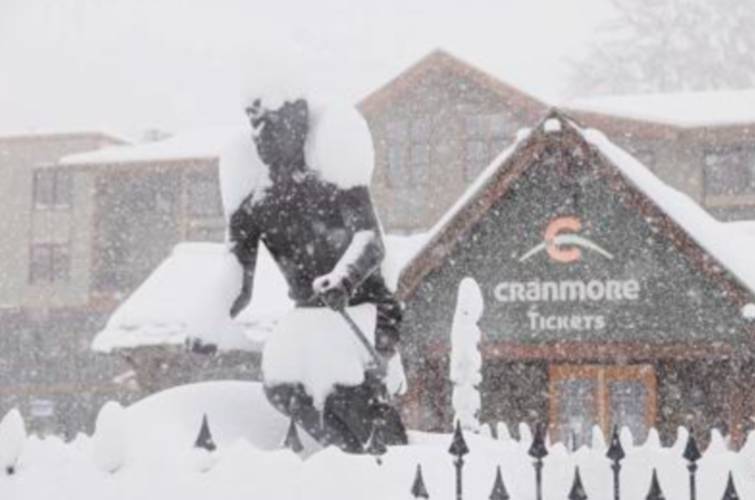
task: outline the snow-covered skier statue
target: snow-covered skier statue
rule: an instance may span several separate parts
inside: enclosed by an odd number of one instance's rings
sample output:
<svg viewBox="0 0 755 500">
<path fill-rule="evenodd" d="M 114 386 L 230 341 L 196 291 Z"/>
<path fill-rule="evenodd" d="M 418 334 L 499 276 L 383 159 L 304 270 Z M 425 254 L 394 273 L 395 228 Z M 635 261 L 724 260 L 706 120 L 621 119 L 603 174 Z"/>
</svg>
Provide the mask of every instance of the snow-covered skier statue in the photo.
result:
<svg viewBox="0 0 755 500">
<path fill-rule="evenodd" d="M 297 306 L 292 314 L 310 318 L 295 322 L 298 330 L 313 330 L 295 332 L 295 339 L 311 340 L 319 333 L 318 342 L 330 343 L 328 335 L 340 332 L 313 331 L 332 328 L 353 336 L 346 321 L 352 309 L 364 317 L 364 305 L 372 319 L 361 324 L 370 325 L 374 332 L 374 349 L 383 360 L 378 367 L 368 365 L 369 355 L 360 362 L 359 376 L 336 384 L 323 394 L 314 394 L 310 383 L 280 374 L 302 372 L 302 361 L 293 354 L 288 362 L 293 365 L 289 370 L 276 368 L 270 360 L 262 359 L 266 396 L 278 410 L 291 417 L 320 443 L 335 445 L 349 452 L 361 452 L 372 433 L 379 429 L 385 444 L 406 444 L 406 433 L 397 410 L 388 403 L 389 396 L 382 367 L 396 364 L 401 307 L 385 284 L 380 268 L 385 252 L 379 225 L 366 184 L 346 188 L 324 178 L 308 164 L 305 150 L 311 126 L 310 105 L 303 97 L 271 105 L 259 97 L 246 108 L 258 156 L 268 169 L 270 181 L 261 192 L 252 192 L 231 215 L 230 230 L 232 250 L 243 268 L 243 282 L 240 293 L 229 310 L 233 318 L 250 303 L 259 242 L 264 244 L 280 268 L 289 286 L 289 294 Z M 271 351 L 289 348 L 291 344 L 276 337 L 275 331 L 263 356 L 273 358 Z M 345 360 L 337 357 L 324 363 L 340 365 Z M 320 357 L 323 351 L 307 354 Z"/>
</svg>

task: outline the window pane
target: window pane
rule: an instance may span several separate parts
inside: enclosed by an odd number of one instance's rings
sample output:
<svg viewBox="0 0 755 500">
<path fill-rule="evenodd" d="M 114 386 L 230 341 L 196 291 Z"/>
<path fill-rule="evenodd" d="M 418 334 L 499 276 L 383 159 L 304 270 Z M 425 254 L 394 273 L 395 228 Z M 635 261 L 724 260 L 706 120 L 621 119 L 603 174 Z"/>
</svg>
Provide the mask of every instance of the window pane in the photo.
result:
<svg viewBox="0 0 755 500">
<path fill-rule="evenodd" d="M 72 190 L 72 178 L 70 172 L 64 171 L 56 171 L 54 177 L 55 184 L 54 189 L 54 207 L 65 208 L 71 206 Z"/>
<path fill-rule="evenodd" d="M 220 196 L 220 191 L 217 179 L 214 175 L 208 174 L 194 174 L 189 177 L 189 212 L 191 215 L 206 216 L 219 216 L 222 212 L 222 206 Z"/>
<path fill-rule="evenodd" d="M 37 208 L 48 208 L 54 206 L 54 172 L 50 171 L 38 171 L 34 173 L 34 194 L 33 192 L 34 206 Z"/>
<path fill-rule="evenodd" d="M 620 428 L 626 426 L 631 431 L 635 444 L 638 444 L 645 441 L 648 429 L 646 423 L 647 391 L 644 385 L 641 381 L 633 380 L 623 380 L 609 383 L 610 391 L 610 405 L 613 424 Z"/>
<path fill-rule="evenodd" d="M 386 125 L 386 134 L 389 140 L 393 142 L 399 141 L 406 141 L 408 137 L 408 125 L 406 121 L 402 120 L 398 120 L 390 122 Z"/>
<path fill-rule="evenodd" d="M 30 271 L 29 280 L 32 284 L 52 281 L 52 246 L 39 244 L 37 245 L 32 245 L 30 251 Z"/>
<path fill-rule="evenodd" d="M 427 144 L 414 144 L 412 147 L 412 163 L 416 165 L 418 164 L 425 165 L 430 163 L 430 146 Z"/>
<path fill-rule="evenodd" d="M 431 133 L 431 120 L 428 118 L 421 118 L 414 120 L 412 126 L 412 138 L 416 140 L 429 140 Z"/>
<path fill-rule="evenodd" d="M 67 246 L 63 245 L 56 245 L 52 247 L 52 281 L 59 282 L 65 282 L 69 280 L 70 270 L 70 258 Z"/>
<path fill-rule="evenodd" d="M 575 449 L 583 445 L 590 445 L 592 428 L 597 422 L 595 393 L 596 395 L 596 382 L 592 380 L 584 380 L 577 379 L 558 382 L 556 387 L 558 402 L 558 422 L 560 439 L 571 449 Z"/>
</svg>

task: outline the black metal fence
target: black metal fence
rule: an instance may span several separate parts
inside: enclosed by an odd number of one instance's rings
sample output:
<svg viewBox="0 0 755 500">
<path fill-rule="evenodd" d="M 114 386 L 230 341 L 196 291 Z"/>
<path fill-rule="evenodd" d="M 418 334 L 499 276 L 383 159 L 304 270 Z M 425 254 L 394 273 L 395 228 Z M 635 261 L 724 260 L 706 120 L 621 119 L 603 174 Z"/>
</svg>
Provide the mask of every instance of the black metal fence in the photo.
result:
<svg viewBox="0 0 755 500">
<path fill-rule="evenodd" d="M 545 442 L 546 435 L 544 425 L 537 425 L 527 454 L 532 458 L 534 490 L 536 500 L 543 500 L 543 459 L 549 454 Z M 606 453 L 606 474 L 611 473 L 613 482 L 613 500 L 621 500 L 621 478 L 622 462 L 626 456 L 617 428 L 614 427 Z M 457 423 L 448 452 L 452 458 L 455 471 L 455 500 L 464 500 L 464 457 L 470 451 L 459 423 Z M 686 461 L 689 478 L 689 500 L 697 500 L 697 482 L 698 460 L 703 456 L 691 431 L 681 458 Z M 575 467 L 573 479 L 569 490 L 563 493 L 568 500 L 587 500 L 591 498 L 582 481 L 579 467 Z M 509 496 L 499 464 L 494 473 L 489 500 L 518 500 Z M 414 478 L 409 491 L 413 498 L 430 499 L 423 475 L 421 465 L 417 464 Z M 374 455 L 380 464 L 380 458 L 387 450 L 381 439 L 379 429 L 375 429 L 365 447 L 365 452 Z M 281 445 L 299 454 L 304 448 L 299 438 L 296 425 L 293 420 Z M 216 449 L 205 416 L 203 420 L 195 446 L 212 452 Z M 653 468 L 645 500 L 665 500 L 665 496 L 660 485 L 657 470 Z M 740 500 L 731 471 L 720 500 Z"/>
</svg>

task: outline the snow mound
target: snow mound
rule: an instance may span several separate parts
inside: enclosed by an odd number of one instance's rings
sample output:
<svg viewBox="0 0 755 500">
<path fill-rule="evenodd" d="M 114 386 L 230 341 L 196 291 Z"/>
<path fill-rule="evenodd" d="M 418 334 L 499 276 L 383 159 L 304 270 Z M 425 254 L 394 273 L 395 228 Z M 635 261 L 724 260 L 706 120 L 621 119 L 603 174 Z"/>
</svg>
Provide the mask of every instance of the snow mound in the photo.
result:
<svg viewBox="0 0 755 500">
<path fill-rule="evenodd" d="M 286 383 L 302 383 L 308 394 L 312 396 L 316 407 L 322 407 L 326 398 L 336 384 L 354 386 L 363 382 L 365 368 L 372 358 L 350 329 L 344 318 L 329 309 L 323 308 L 302 308 L 293 310 L 281 319 L 276 329 L 264 345 L 262 371 L 267 385 Z M 364 304 L 346 309 L 348 313 L 362 330 L 370 342 L 374 344 L 374 331 L 376 323 L 376 310 L 374 304 Z"/>
<path fill-rule="evenodd" d="M 309 166 L 320 173 L 323 178 L 345 189 L 361 185 L 368 186 L 374 163 L 374 151 L 371 134 L 365 120 L 352 105 L 341 103 L 331 103 L 311 113 L 310 133 L 306 148 L 306 155 Z"/>
<path fill-rule="evenodd" d="M 126 458 L 126 450 L 127 442 L 123 433 L 124 423 L 124 409 L 118 402 L 110 401 L 101 408 L 96 421 L 93 448 L 93 457 L 95 462 L 102 471 L 113 473 L 124 465 Z"/>
<path fill-rule="evenodd" d="M 0 467 L 5 471 L 12 470 L 15 466 L 17 461 L 23 450 L 26 439 L 26 430 L 24 422 L 18 409 L 14 408 L 7 413 L 0 422 Z"/>
<path fill-rule="evenodd" d="M 229 310 L 241 287 L 242 269 L 225 244 L 209 243 L 183 243 L 176 246 L 173 252 L 127 300 L 116 309 L 103 331 L 95 337 L 92 346 L 95 351 L 109 352 L 115 349 L 149 345 L 181 345 L 194 338 L 205 344 L 214 344 L 223 350 L 237 349 L 259 351 L 261 339 L 269 332 L 267 326 L 293 305 L 286 295 L 286 283 L 268 252 L 261 248 L 259 253 L 258 268 L 255 278 L 255 291 L 251 305 L 235 320 L 230 319 Z"/>
<path fill-rule="evenodd" d="M 755 303 L 749 303 L 742 307 L 742 316 L 746 319 L 751 320 L 755 320 Z"/>
<path fill-rule="evenodd" d="M 289 420 L 273 408 L 267 400 L 261 382 L 221 381 L 179 386 L 150 396 L 126 408 L 124 421 L 126 425 L 125 433 L 132 448 L 132 455 L 140 459 L 184 451 L 189 452 L 196 440 L 204 415 L 206 415 L 213 440 L 220 450 L 244 440 L 258 450 L 279 450 L 288 430 Z M 307 453 L 319 449 L 319 445 L 304 432 L 299 432 Z"/>
</svg>

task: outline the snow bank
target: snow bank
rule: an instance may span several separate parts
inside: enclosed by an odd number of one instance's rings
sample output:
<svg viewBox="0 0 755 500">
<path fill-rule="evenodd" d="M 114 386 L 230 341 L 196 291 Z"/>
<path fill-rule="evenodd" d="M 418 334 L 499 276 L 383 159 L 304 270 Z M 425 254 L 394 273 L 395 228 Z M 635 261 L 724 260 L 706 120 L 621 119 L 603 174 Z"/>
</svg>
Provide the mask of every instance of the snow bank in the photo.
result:
<svg viewBox="0 0 755 500">
<path fill-rule="evenodd" d="M 579 99 L 568 102 L 564 107 L 574 110 L 620 116 L 644 121 L 657 122 L 683 127 L 716 126 L 755 123 L 755 89 L 735 91 L 689 92 L 682 93 L 606 96 Z"/>
<path fill-rule="evenodd" d="M 266 383 L 272 385 L 283 383 L 302 383 L 307 391 L 313 398 L 316 407 L 321 407 L 335 385 L 357 385 L 363 382 L 365 370 L 371 358 L 365 347 L 361 344 L 344 319 L 337 313 L 325 308 L 302 308 L 293 310 L 283 317 L 264 347 L 262 369 Z M 376 310 L 373 304 L 365 304 L 346 309 L 348 313 L 362 330 L 370 343 L 374 345 L 374 333 L 376 322 Z"/>
<path fill-rule="evenodd" d="M 128 299 L 116 309 L 103 331 L 96 336 L 92 345 L 94 350 L 108 352 L 114 349 L 150 345 L 181 345 L 190 339 L 198 339 L 205 343 L 215 344 L 221 349 L 259 350 L 261 340 L 269 331 L 264 327 L 293 306 L 287 296 L 285 281 L 266 250 L 260 250 L 258 271 L 255 277 L 255 293 L 249 308 L 236 320 L 230 319 L 229 310 L 241 287 L 242 269 L 225 244 L 207 243 L 182 243 L 177 246 L 172 253 Z"/>
<path fill-rule="evenodd" d="M 232 500 L 250 498 L 298 500 L 382 500 L 408 498 L 417 465 L 421 465 L 426 486 L 432 500 L 454 499 L 454 468 L 448 451 L 451 435 L 411 432 L 409 446 L 390 447 L 378 466 L 374 457 L 344 454 L 334 447 L 319 449 L 303 432 L 299 434 L 308 450 L 300 457 L 280 448 L 289 423 L 269 406 L 258 383 L 216 382 L 179 387 L 154 395 L 124 410 L 121 429 L 129 450 L 128 460 L 114 472 L 106 472 L 94 465 L 92 439 L 84 435 L 68 445 L 56 438 L 28 438 L 15 476 L 0 475 L 0 491 L 13 500 L 46 500 L 52 498 L 73 498 L 85 500 L 142 498 L 146 500 L 172 498 L 203 500 L 214 497 Z M 488 498 L 493 485 L 496 467 L 500 465 L 504 483 L 512 499 L 534 499 L 534 470 L 527 452 L 531 440 L 497 439 L 469 433 L 465 435 L 471 453 L 465 457 L 463 489 L 464 498 Z M 622 461 L 621 480 L 622 499 L 646 498 L 652 469 L 656 468 L 666 499 L 685 500 L 689 497 L 687 463 L 681 458 L 686 432 L 679 432 L 681 441 L 666 449 L 652 441 L 636 447 L 623 440 L 627 457 Z M 612 472 L 604 450 L 584 447 L 570 454 L 562 444 L 549 445 L 543 468 L 544 499 L 566 498 L 572 481 L 575 467 L 579 467 L 588 498 L 612 498 Z M 726 450 L 718 433 L 698 463 L 698 498 L 722 498 L 728 471 L 732 472 L 740 498 L 755 498 L 755 478 L 752 474 L 753 446 L 746 446 L 740 454 Z M 217 450 L 209 454 L 192 449 L 203 415 L 206 414 Z M 755 442 L 753 433 L 747 443 Z"/>
</svg>

